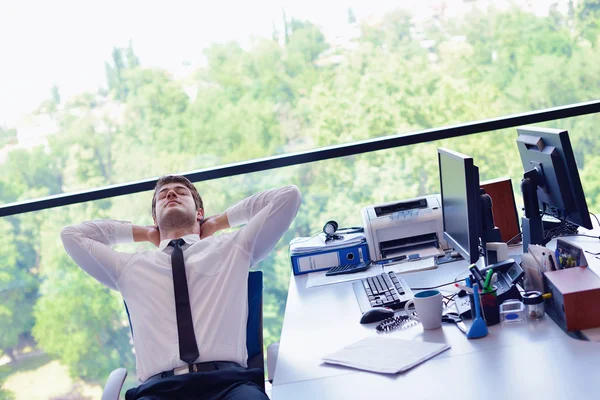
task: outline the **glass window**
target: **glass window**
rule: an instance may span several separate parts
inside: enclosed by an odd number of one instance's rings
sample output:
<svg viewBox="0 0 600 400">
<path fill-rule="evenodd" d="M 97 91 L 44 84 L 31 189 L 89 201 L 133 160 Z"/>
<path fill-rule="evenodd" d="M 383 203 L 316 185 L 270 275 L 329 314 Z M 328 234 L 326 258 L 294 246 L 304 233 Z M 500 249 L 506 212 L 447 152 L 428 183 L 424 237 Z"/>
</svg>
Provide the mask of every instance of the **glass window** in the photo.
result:
<svg viewBox="0 0 600 400">
<path fill-rule="evenodd" d="M 151 225 L 151 191 L 74 205 L 0 219 L 3 244 L 0 248 L 0 290 L 2 294 L 0 347 L 1 395 L 32 398 L 42 392 L 49 397 L 75 394 L 97 398 L 109 372 L 120 365 L 126 367 L 130 374 L 125 387 L 136 385 L 135 368 L 128 323 L 120 295 L 106 288 L 80 270 L 67 255 L 60 240 L 62 226 L 100 218 L 128 220 L 141 225 Z M 483 181 L 503 177 L 512 179 L 518 210 L 522 204 L 519 185 L 523 172 L 518 156 L 515 128 L 290 167 L 197 183 L 207 215 L 218 213 L 234 203 L 261 190 L 295 183 L 302 192 L 303 200 L 300 210 L 290 228 L 267 258 L 257 265 L 264 273 L 264 345 L 279 341 L 291 271 L 288 244 L 292 238 L 311 236 L 321 232 L 324 222 L 334 219 L 342 227 L 362 225 L 360 210 L 364 206 L 440 192 L 436 147 L 445 147 L 473 156 Z M 593 141 L 599 116 L 592 115 L 539 124 L 569 130 L 589 208 L 593 212 L 599 207 L 600 189 L 596 177 L 598 152 Z M 118 245 L 120 251 L 152 249 L 152 244 Z M 22 385 L 25 378 L 47 383 L 43 386 Z M 31 177 L 44 176 L 45 168 L 31 168 Z M 23 186 L 6 186 L 17 193 Z M 15 180 L 3 179 L 3 184 L 15 184 Z M 1 190 L 2 196 L 12 191 Z"/>
</svg>

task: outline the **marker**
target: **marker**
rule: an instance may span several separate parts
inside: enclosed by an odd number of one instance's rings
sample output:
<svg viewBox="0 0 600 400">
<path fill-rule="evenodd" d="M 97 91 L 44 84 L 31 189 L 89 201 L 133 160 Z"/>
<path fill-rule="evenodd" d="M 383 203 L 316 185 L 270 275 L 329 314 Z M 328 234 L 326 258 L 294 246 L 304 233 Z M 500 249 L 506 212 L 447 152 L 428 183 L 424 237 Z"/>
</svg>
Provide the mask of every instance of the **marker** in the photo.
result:
<svg viewBox="0 0 600 400">
<path fill-rule="evenodd" d="M 480 287 L 483 288 L 484 284 L 484 278 L 481 273 L 480 271 L 475 264 L 471 264 L 473 265 L 469 266 L 469 269 L 475 278 Z"/>
<path fill-rule="evenodd" d="M 549 258 L 551 269 L 552 270 L 557 270 L 557 269 L 552 256 L 550 253 L 548 256 Z"/>
<path fill-rule="evenodd" d="M 485 280 L 484 285 L 483 291 L 486 292 L 490 291 L 491 287 L 491 279 L 494 272 L 491 268 L 487 272 Z"/>
</svg>

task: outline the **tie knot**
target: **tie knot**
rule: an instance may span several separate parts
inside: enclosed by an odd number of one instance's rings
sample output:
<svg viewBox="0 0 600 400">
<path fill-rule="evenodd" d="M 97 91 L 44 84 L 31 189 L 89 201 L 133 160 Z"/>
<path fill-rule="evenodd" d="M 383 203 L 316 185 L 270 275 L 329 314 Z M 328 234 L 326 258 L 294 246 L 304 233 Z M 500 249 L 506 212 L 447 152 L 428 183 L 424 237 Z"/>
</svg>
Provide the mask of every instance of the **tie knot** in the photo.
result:
<svg viewBox="0 0 600 400">
<path fill-rule="evenodd" d="M 174 239 L 169 242 L 169 246 L 176 247 L 176 246 L 179 247 L 183 246 L 185 244 L 185 240 L 181 238 L 177 239 Z"/>
</svg>

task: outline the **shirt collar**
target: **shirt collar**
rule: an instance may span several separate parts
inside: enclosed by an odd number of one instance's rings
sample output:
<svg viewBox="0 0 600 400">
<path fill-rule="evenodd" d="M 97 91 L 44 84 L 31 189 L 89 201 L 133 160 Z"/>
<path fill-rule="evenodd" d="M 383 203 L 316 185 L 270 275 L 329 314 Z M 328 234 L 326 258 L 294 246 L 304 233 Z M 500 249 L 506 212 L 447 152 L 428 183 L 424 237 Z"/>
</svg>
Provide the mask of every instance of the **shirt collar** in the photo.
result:
<svg viewBox="0 0 600 400">
<path fill-rule="evenodd" d="M 196 243 L 200 241 L 200 238 L 198 234 L 189 234 L 181 237 L 183 239 L 184 239 L 185 243 L 190 245 Z M 165 239 L 160 242 L 159 246 L 159 250 L 161 251 L 165 250 L 172 239 Z"/>
</svg>

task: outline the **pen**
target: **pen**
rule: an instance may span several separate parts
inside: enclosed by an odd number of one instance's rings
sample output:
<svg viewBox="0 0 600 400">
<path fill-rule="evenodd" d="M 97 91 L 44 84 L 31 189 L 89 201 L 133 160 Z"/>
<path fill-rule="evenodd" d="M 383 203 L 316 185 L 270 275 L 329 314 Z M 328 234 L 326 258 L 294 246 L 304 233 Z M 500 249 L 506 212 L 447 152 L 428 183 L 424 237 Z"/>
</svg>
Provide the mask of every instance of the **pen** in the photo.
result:
<svg viewBox="0 0 600 400">
<path fill-rule="evenodd" d="M 486 292 L 490 291 L 491 287 L 491 279 L 493 274 L 493 270 L 491 269 L 490 268 L 487 272 L 485 280 L 484 285 L 483 291 Z"/>
<path fill-rule="evenodd" d="M 471 278 L 467 277 L 465 279 L 465 286 L 469 288 L 472 288 L 472 284 L 470 279 Z"/>
</svg>

